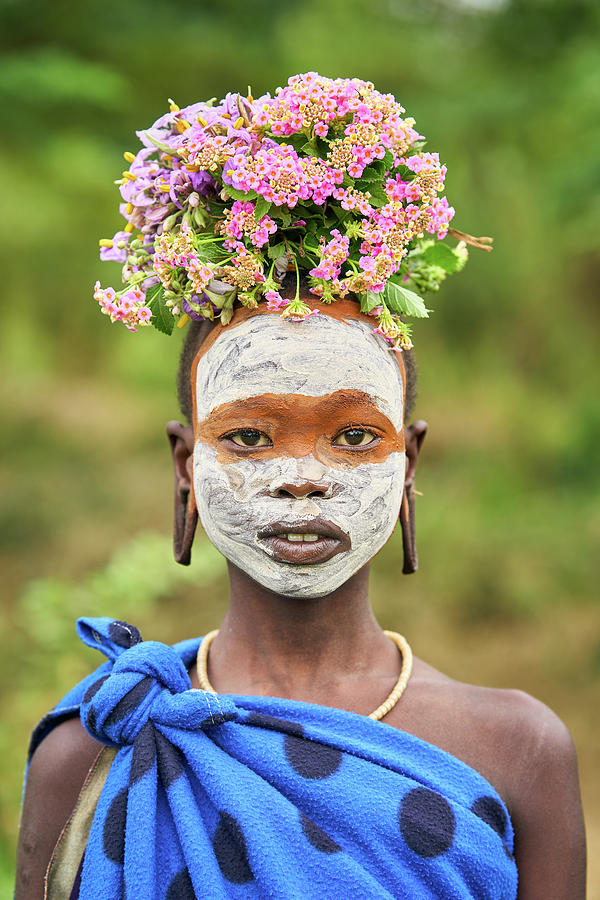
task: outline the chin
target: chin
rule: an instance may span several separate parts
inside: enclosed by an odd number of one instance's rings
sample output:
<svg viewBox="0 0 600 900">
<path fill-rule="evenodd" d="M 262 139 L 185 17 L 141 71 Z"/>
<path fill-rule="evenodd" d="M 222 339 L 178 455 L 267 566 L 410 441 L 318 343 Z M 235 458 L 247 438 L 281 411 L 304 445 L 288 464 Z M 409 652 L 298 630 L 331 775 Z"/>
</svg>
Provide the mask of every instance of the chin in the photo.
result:
<svg viewBox="0 0 600 900">
<path fill-rule="evenodd" d="M 325 585 L 315 572 L 310 577 L 305 579 L 299 578 L 296 574 L 293 578 L 285 577 L 277 579 L 258 577 L 253 572 L 245 572 L 245 574 L 262 587 L 279 596 L 292 599 L 309 600 L 317 600 L 332 593 L 344 584 L 351 576 Z"/>
<path fill-rule="evenodd" d="M 334 567 L 329 563 L 300 566 L 277 562 L 267 557 L 263 559 L 241 559 L 236 553 L 234 558 L 229 553 L 223 553 L 222 547 L 217 547 L 226 557 L 228 562 L 261 587 L 278 596 L 294 599 L 307 600 L 316 600 L 333 593 L 353 577 L 366 563 L 350 567 L 347 560 L 344 566 L 338 565 Z"/>
</svg>

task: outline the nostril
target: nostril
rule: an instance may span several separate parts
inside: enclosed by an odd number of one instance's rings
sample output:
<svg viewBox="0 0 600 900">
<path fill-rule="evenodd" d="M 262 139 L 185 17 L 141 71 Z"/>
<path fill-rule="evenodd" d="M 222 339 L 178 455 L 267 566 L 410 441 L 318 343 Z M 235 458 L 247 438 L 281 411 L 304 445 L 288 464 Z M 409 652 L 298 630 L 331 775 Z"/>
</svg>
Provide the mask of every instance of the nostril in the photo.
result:
<svg viewBox="0 0 600 900">
<path fill-rule="evenodd" d="M 319 498 L 324 498 L 328 496 L 329 490 L 328 486 L 322 485 L 312 482 L 295 485 L 290 483 L 282 485 L 273 492 L 273 495 L 282 498 L 302 499 L 318 497 Z"/>
</svg>

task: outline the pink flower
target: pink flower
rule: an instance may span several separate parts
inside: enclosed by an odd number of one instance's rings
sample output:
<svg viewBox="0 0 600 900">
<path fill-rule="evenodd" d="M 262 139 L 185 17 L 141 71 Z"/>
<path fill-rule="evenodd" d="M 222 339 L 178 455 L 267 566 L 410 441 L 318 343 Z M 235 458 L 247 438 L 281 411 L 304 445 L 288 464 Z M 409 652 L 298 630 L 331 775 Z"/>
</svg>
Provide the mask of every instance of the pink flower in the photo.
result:
<svg viewBox="0 0 600 900">
<path fill-rule="evenodd" d="M 280 293 L 274 290 L 270 289 L 265 292 L 264 296 L 267 302 L 267 308 L 273 312 L 278 311 L 288 305 L 290 301 L 281 297 Z"/>
</svg>

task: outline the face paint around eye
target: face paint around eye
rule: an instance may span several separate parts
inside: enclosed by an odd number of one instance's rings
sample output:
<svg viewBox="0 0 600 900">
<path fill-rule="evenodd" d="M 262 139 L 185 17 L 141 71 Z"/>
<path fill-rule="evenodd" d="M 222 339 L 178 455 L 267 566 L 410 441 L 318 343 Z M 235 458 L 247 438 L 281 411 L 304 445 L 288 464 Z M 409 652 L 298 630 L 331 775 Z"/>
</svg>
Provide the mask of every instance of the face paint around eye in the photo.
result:
<svg viewBox="0 0 600 900">
<path fill-rule="evenodd" d="M 372 445 L 377 441 L 378 436 L 372 432 L 365 429 L 357 428 L 351 428 L 343 431 L 334 439 L 333 444 L 339 446 L 362 447 Z"/>
<path fill-rule="evenodd" d="M 245 428 L 224 436 L 224 439 L 229 440 L 238 446 L 250 448 L 254 447 L 258 448 L 272 446 L 268 437 L 255 429 Z"/>
</svg>

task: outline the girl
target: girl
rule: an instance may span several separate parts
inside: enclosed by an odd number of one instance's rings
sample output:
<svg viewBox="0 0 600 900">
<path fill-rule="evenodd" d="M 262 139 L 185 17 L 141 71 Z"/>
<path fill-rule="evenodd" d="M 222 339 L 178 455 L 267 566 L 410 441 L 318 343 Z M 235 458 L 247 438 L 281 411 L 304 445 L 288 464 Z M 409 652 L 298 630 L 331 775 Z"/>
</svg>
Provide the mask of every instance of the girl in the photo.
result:
<svg viewBox="0 0 600 900">
<path fill-rule="evenodd" d="M 440 202 L 440 160 L 415 148 L 418 136 L 393 99 L 354 79 L 333 81 L 311 74 L 297 77 L 275 98 L 226 99 L 219 105 L 175 109 L 144 135 L 150 144 L 135 157 L 122 189 L 129 225 L 106 249 L 124 256 L 126 291 L 95 290 L 104 312 L 132 328 L 151 320 L 165 331 L 191 317 L 179 374 L 180 401 L 188 423 L 167 425 L 175 469 L 175 555 L 188 564 L 197 520 L 228 561 L 231 605 L 218 631 L 171 647 L 143 640 L 135 627 L 109 618 L 78 620 L 80 638 L 109 657 L 102 667 L 70 692 L 34 732 L 21 829 L 17 898 L 62 897 L 98 898 L 299 897 L 580 898 L 584 896 L 584 843 L 575 754 L 566 728 L 548 708 L 525 694 L 462 685 L 415 658 L 403 636 L 381 630 L 368 603 L 369 563 L 401 522 L 405 573 L 416 570 L 414 477 L 426 423 L 408 423 L 414 390 L 414 367 L 403 313 L 421 311 L 420 298 L 404 285 L 425 287 L 454 265 L 426 235 L 446 236 L 451 208 Z M 297 276 L 280 283 L 289 266 Z"/>
</svg>

